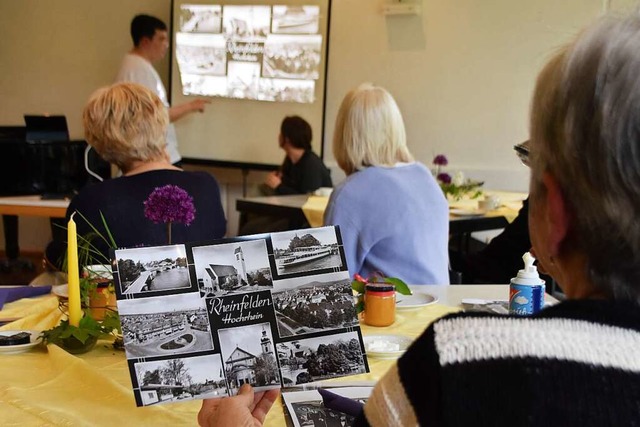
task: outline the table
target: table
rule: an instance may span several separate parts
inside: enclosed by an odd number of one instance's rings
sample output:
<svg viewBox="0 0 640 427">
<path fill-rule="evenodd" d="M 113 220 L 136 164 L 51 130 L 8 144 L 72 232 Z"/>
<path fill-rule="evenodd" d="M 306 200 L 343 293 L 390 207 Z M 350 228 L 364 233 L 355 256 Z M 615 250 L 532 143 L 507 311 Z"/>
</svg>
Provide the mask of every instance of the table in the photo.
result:
<svg viewBox="0 0 640 427">
<path fill-rule="evenodd" d="M 44 200 L 38 195 L 32 195 L 28 196 L 0 197 L 0 214 L 5 215 L 28 216 L 33 216 L 57 218 L 64 218 L 70 201 L 66 199 Z"/>
<path fill-rule="evenodd" d="M 107 341 L 99 341 L 97 347 L 89 353 L 74 356 L 55 346 L 35 349 L 27 353 L 12 355 L 0 354 L 0 425 L 40 426 L 45 425 L 118 425 L 191 426 L 196 425 L 196 416 L 201 405 L 200 401 L 188 401 L 140 408 L 136 408 L 124 352 L 112 350 Z M 397 333 L 416 338 L 434 319 L 457 310 L 461 299 L 466 297 L 492 299 L 508 299 L 508 285 L 460 285 L 455 286 L 412 286 L 418 292 L 427 292 L 439 297 L 439 303 L 413 310 L 398 312 L 394 325 L 384 328 L 378 328 L 362 325 L 363 334 Z M 48 295 L 32 299 L 24 299 L 6 304 L 0 314 L 0 319 L 10 317 L 22 317 L 21 319 L 4 325 L 0 330 L 30 329 L 35 330 L 47 329 L 57 324 L 62 316 L 55 296 Z M 331 380 L 336 383 L 345 382 L 377 380 L 393 365 L 394 361 L 369 358 L 371 373 Z M 276 402 L 264 424 L 268 426 L 284 426 L 284 412 L 280 402 Z"/>
<path fill-rule="evenodd" d="M 241 213 L 240 226 L 244 224 L 248 214 L 266 215 L 287 218 L 294 224 L 302 224 L 306 222 L 313 227 L 322 226 L 322 218 L 328 202 L 328 197 L 305 195 L 268 196 L 244 198 L 236 200 L 236 210 Z M 472 232 L 504 228 L 508 223 L 516 217 L 523 200 L 527 197 L 526 193 L 496 191 L 486 190 L 485 194 L 499 196 L 502 205 L 497 209 L 478 216 L 450 215 L 450 234 L 455 235 L 468 234 Z M 477 206 L 477 200 L 462 199 L 464 200 L 450 202 L 451 207 L 461 208 L 471 210 Z"/>
<path fill-rule="evenodd" d="M 8 259 L 15 261 L 19 259 L 18 224 L 18 216 L 33 216 L 55 218 L 64 218 L 70 201 L 67 199 L 58 199 L 44 200 L 38 195 L 21 196 L 0 197 L 0 210 L 3 220 L 5 239 L 5 249 Z M 34 267 L 29 262 L 26 266 L 32 268 Z"/>
</svg>

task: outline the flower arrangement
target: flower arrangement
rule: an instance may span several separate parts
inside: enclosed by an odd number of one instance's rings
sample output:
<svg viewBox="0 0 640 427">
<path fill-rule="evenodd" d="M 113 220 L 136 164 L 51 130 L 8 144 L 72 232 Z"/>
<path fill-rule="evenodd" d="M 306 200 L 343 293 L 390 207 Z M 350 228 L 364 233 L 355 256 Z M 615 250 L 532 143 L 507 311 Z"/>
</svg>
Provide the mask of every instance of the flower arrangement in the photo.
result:
<svg viewBox="0 0 640 427">
<path fill-rule="evenodd" d="M 459 200 L 467 194 L 469 198 L 473 199 L 477 198 L 483 194 L 481 187 L 484 182 L 475 181 L 465 177 L 463 172 L 459 171 L 455 173 L 453 177 L 448 173 L 442 171 L 443 167 L 448 165 L 448 160 L 446 156 L 442 154 L 438 154 L 434 158 L 432 162 L 435 167 L 433 173 L 437 181 L 446 197 L 450 197 L 455 200 Z"/>
<path fill-rule="evenodd" d="M 115 336 L 114 348 L 122 349 L 121 325 L 118 312 L 104 303 L 105 297 L 114 292 L 113 283 L 103 286 L 105 277 L 101 274 L 106 270 L 110 271 L 110 261 L 93 243 L 95 239 L 101 240 L 114 249 L 118 247 L 103 215 L 100 213 L 101 220 L 105 233 L 101 233 L 88 219 L 79 212 L 75 212 L 89 225 L 92 231 L 84 236 L 77 236 L 78 245 L 77 258 L 72 261 L 84 266 L 84 273 L 79 279 L 81 309 L 82 313 L 77 326 L 70 324 L 70 320 L 64 320 L 57 326 L 42 333 L 43 342 L 50 344 L 57 344 L 71 353 L 81 353 L 91 350 L 100 337 L 111 335 Z M 190 225 L 195 218 L 195 208 L 192 197 L 183 189 L 173 184 L 155 188 L 144 202 L 144 216 L 155 223 L 167 223 L 168 241 L 171 244 L 171 226 L 174 221 Z M 103 302 L 94 308 L 91 301 L 94 297 L 102 298 Z M 68 270 L 68 262 L 66 258 L 62 266 Z M 97 260 L 103 264 L 91 266 Z M 100 316 L 95 312 L 100 311 Z"/>
<path fill-rule="evenodd" d="M 187 191 L 175 185 L 167 185 L 162 187 L 156 187 L 149 195 L 144 204 L 144 211 L 145 217 L 157 224 L 162 223 L 167 224 L 168 242 L 171 245 L 171 227 L 173 222 L 183 223 L 187 226 L 191 224 L 195 218 L 196 210 L 192 198 Z"/>
<path fill-rule="evenodd" d="M 103 269 L 109 268 L 110 262 L 93 244 L 94 239 L 104 240 L 112 249 L 117 247 L 104 217 L 101 212 L 101 220 L 106 232 L 106 236 L 99 231 L 82 213 L 76 212 L 93 230 L 85 236 L 78 236 L 78 257 L 77 262 L 85 267 L 82 275 L 79 279 L 81 309 L 83 313 L 77 326 L 71 325 L 68 319 L 51 329 L 43 331 L 42 335 L 43 341 L 47 344 L 57 344 L 70 353 L 81 353 L 91 350 L 95 345 L 98 339 L 102 337 L 111 336 L 115 338 L 113 346 L 117 349 L 122 349 L 121 326 L 118 312 L 105 306 L 101 308 L 103 312 L 102 318 L 98 320 L 93 316 L 91 308 L 93 296 L 100 293 L 99 285 L 95 273 L 86 267 L 97 259 L 103 261 Z M 114 293 L 113 285 L 109 284 L 103 291 Z M 66 257 L 62 267 L 68 271 L 68 261 Z M 64 311 L 66 303 L 61 302 L 60 307 Z"/>
<path fill-rule="evenodd" d="M 386 283 L 393 284 L 397 292 L 403 295 L 412 295 L 412 292 L 406 283 L 400 279 L 391 277 L 386 277 L 381 272 L 377 272 L 368 278 L 365 278 L 359 274 L 354 274 L 354 279 L 351 283 L 351 289 L 357 293 L 356 311 L 358 314 L 364 311 L 365 307 L 364 300 L 365 286 L 370 283 Z"/>
</svg>

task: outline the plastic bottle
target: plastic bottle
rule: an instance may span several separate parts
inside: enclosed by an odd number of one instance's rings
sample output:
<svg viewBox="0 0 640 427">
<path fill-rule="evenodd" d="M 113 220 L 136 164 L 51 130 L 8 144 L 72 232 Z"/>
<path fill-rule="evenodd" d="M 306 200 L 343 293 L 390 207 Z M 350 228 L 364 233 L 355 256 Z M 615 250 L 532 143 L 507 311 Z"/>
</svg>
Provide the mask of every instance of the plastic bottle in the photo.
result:
<svg viewBox="0 0 640 427">
<path fill-rule="evenodd" d="M 511 279 L 510 285 L 509 308 L 509 313 L 517 315 L 526 316 L 534 314 L 541 310 L 544 306 L 545 282 L 539 276 L 537 269 L 533 264 L 536 259 L 528 252 L 523 255 L 524 269 L 518 271 L 517 276 Z"/>
</svg>

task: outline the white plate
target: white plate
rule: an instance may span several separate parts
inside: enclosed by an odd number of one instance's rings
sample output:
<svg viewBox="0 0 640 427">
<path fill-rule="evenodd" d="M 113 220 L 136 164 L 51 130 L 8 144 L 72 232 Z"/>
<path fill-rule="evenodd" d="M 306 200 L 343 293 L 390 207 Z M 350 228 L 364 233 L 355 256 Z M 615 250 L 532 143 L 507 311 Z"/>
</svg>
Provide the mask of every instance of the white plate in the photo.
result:
<svg viewBox="0 0 640 427">
<path fill-rule="evenodd" d="M 52 287 L 52 293 L 57 296 L 61 298 L 68 299 L 68 286 L 67 284 L 63 284 L 61 285 L 56 285 Z"/>
<path fill-rule="evenodd" d="M 403 295 L 399 293 L 396 293 L 396 310 L 405 310 L 418 308 L 426 306 L 432 304 L 436 303 L 439 299 L 435 296 L 427 293 L 419 293 L 415 292 L 411 295 Z"/>
<path fill-rule="evenodd" d="M 371 357 L 384 359 L 397 358 L 401 356 L 407 349 L 413 341 L 411 338 L 400 335 L 371 335 L 363 337 L 364 341 L 366 354 Z M 382 347 L 385 345 L 397 345 L 398 350 L 386 350 Z M 371 349 L 372 345 L 375 348 Z"/>
<path fill-rule="evenodd" d="M 0 354 L 15 354 L 25 352 L 29 350 L 33 347 L 37 345 L 41 342 L 40 336 L 41 332 L 37 331 L 29 330 L 25 330 L 23 331 L 0 331 L 0 335 L 5 336 L 10 336 L 22 332 L 26 332 L 31 334 L 30 339 L 30 343 L 24 344 L 0 346 Z"/>
<path fill-rule="evenodd" d="M 469 216 L 471 217 L 484 216 L 486 212 L 482 210 L 476 209 L 462 209 L 454 208 L 449 210 L 450 214 L 457 216 Z"/>
</svg>

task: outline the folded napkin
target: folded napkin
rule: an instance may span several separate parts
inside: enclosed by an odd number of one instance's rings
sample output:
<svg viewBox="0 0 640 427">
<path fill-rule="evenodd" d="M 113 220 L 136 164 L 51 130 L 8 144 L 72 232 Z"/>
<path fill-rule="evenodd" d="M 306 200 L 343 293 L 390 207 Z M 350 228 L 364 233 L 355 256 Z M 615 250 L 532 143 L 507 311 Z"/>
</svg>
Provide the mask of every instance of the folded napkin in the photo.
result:
<svg viewBox="0 0 640 427">
<path fill-rule="evenodd" d="M 318 391 L 322 397 L 324 406 L 331 409 L 356 417 L 362 412 L 364 405 L 361 403 L 352 399 L 342 396 L 321 388 Z"/>
<path fill-rule="evenodd" d="M 51 291 L 51 286 L 40 286 L 36 287 L 28 286 L 22 286 L 18 287 L 14 287 L 0 288 L 0 311 L 5 304 L 19 299 L 38 296 L 50 293 Z"/>
</svg>

